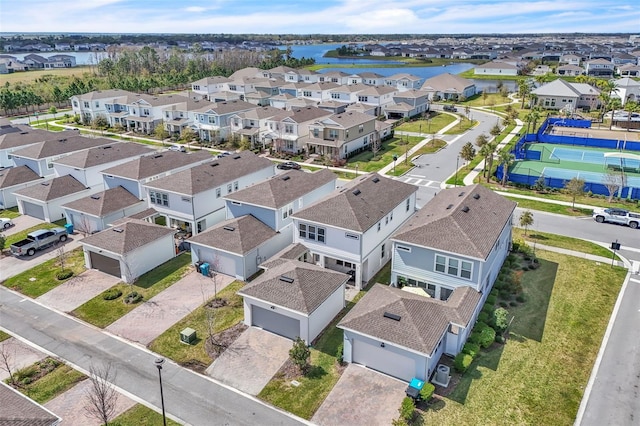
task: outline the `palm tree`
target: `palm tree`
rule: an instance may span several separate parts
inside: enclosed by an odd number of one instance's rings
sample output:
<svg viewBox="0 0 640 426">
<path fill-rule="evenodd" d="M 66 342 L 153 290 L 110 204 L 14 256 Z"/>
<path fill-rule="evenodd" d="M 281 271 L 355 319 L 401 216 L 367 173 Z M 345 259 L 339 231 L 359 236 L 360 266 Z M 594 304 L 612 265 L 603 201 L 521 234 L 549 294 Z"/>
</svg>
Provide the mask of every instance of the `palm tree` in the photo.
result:
<svg viewBox="0 0 640 426">
<path fill-rule="evenodd" d="M 621 100 L 618 98 L 610 98 L 608 106 L 608 109 L 611 110 L 611 119 L 609 127 L 609 130 L 611 130 L 614 119 L 615 111 L 622 108 Z"/>
<path fill-rule="evenodd" d="M 524 109 L 524 106 L 526 98 L 530 93 L 531 89 L 529 85 L 526 80 L 522 79 L 518 81 L 518 95 L 521 99 L 521 109 Z"/>
<path fill-rule="evenodd" d="M 490 174 L 493 163 L 493 155 L 495 152 L 497 145 L 493 142 L 487 143 L 482 146 L 479 152 L 484 159 L 483 172 L 483 176 L 486 176 L 488 183 L 490 179 Z"/>
<path fill-rule="evenodd" d="M 530 122 L 532 125 L 532 127 L 531 131 L 534 132 L 536 131 L 536 127 L 537 123 L 540 118 L 540 112 L 539 108 L 535 107 L 534 107 L 525 118 L 525 120 L 527 123 L 527 133 L 531 132 L 529 126 Z"/>
<path fill-rule="evenodd" d="M 515 156 L 505 149 L 504 151 L 500 152 L 498 159 L 499 164 L 503 166 L 503 173 L 501 185 L 504 187 L 506 184 L 509 166 L 515 161 Z"/>
<path fill-rule="evenodd" d="M 627 131 L 628 129 L 629 131 L 630 127 L 631 116 L 633 112 L 637 112 L 640 111 L 640 105 L 637 101 L 627 100 L 624 106 L 624 110 L 628 113 L 627 120 Z"/>
</svg>

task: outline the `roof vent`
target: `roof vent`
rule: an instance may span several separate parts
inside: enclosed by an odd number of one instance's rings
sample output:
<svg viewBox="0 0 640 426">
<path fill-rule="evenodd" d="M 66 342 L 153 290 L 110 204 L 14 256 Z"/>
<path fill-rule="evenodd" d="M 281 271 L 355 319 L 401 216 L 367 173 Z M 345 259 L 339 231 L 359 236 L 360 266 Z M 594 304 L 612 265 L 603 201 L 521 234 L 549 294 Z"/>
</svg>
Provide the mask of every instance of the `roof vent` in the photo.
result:
<svg viewBox="0 0 640 426">
<path fill-rule="evenodd" d="M 465 194 L 464 190 L 463 192 L 460 192 L 458 196 L 461 197 Z"/>
<path fill-rule="evenodd" d="M 92 195 L 91 196 L 90 198 L 91 198 L 95 200 L 99 200 L 101 198 L 100 195 L 96 194 Z"/>
<path fill-rule="evenodd" d="M 65 138 L 61 139 L 59 139 L 59 142 L 65 142 L 68 140 Z"/>
<path fill-rule="evenodd" d="M 396 314 L 388 313 L 390 312 L 384 312 L 383 316 L 386 318 L 393 319 L 391 320 L 399 321 L 401 320 L 401 316 Z"/>
<path fill-rule="evenodd" d="M 473 195 L 473 198 L 477 200 L 480 199 L 480 194 L 477 193 Z"/>
<path fill-rule="evenodd" d="M 290 176 L 286 175 L 287 176 L 283 176 L 281 179 L 284 181 L 286 181 L 290 179 Z"/>
<path fill-rule="evenodd" d="M 234 156 L 233 159 L 240 159 L 241 157 L 241 155 L 236 155 L 238 156 Z"/>
<path fill-rule="evenodd" d="M 453 204 L 449 204 L 446 208 L 447 209 L 451 209 L 453 206 Z"/>
<path fill-rule="evenodd" d="M 113 228 L 113 231 L 118 233 L 122 233 L 124 230 L 121 228 Z"/>
<path fill-rule="evenodd" d="M 215 167 L 219 165 L 219 163 L 217 162 L 215 162 L 211 164 L 211 167 Z"/>
<path fill-rule="evenodd" d="M 152 157 L 158 159 L 156 158 L 161 158 L 164 156 L 161 154 L 157 155 L 153 156 L 155 157 Z"/>
<path fill-rule="evenodd" d="M 375 177 L 371 180 L 375 183 L 377 183 L 381 180 L 377 177 Z"/>
<path fill-rule="evenodd" d="M 41 185 L 45 186 L 49 186 L 51 184 L 48 182 L 42 182 Z"/>
<path fill-rule="evenodd" d="M 30 133 L 28 131 L 24 131 L 19 133 L 22 135 L 24 135 Z"/>
<path fill-rule="evenodd" d="M 353 194 L 353 195 L 357 196 L 362 193 L 361 192 L 359 189 L 357 189 L 352 192 Z"/>
<path fill-rule="evenodd" d="M 102 147 L 102 149 L 110 149 L 113 147 L 109 145 L 107 146 Z"/>
<path fill-rule="evenodd" d="M 280 281 L 286 282 L 289 283 L 293 283 L 294 281 L 294 279 L 290 277 L 283 275 L 279 277 Z"/>
<path fill-rule="evenodd" d="M 466 213 L 467 212 L 470 210 L 468 206 L 464 206 L 461 210 Z"/>
<path fill-rule="evenodd" d="M 223 229 L 229 231 L 235 231 L 235 227 L 229 226 L 224 226 Z"/>
</svg>

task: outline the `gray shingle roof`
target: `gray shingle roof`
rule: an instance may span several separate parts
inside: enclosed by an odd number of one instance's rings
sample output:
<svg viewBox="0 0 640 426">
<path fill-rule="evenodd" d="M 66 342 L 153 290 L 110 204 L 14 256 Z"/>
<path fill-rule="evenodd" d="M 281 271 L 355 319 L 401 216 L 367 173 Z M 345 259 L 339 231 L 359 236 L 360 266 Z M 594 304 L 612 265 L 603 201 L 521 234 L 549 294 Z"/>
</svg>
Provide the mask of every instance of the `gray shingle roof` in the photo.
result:
<svg viewBox="0 0 640 426">
<path fill-rule="evenodd" d="M 480 185 L 475 185 L 459 188 L 451 188 L 440 192 L 421 209 L 392 236 L 394 240 L 450 252 L 485 260 L 493 248 L 502 230 L 509 222 L 516 206 L 515 202 L 509 200 Z"/>
<path fill-rule="evenodd" d="M 227 114 L 249 110 L 256 108 L 256 105 L 237 99 L 239 100 L 231 100 L 213 103 L 194 110 L 198 112 L 213 112 L 219 115 Z"/>
<path fill-rule="evenodd" d="M 193 167 L 156 180 L 148 183 L 145 185 L 151 188 L 169 191 L 181 194 L 194 195 L 221 185 L 266 168 L 274 169 L 273 163 L 267 159 L 256 155 L 250 151 L 242 151 L 242 152 L 198 165 Z"/>
<path fill-rule="evenodd" d="M 190 242 L 236 254 L 243 255 L 249 252 L 275 236 L 278 233 L 251 215 L 246 215 L 240 217 L 227 220 L 217 224 L 201 233 L 194 236 L 189 239 Z"/>
<path fill-rule="evenodd" d="M 308 315 L 317 309 L 327 298 L 348 281 L 349 275 L 339 272 L 326 269 L 319 266 L 294 260 L 287 260 L 271 268 L 239 291 L 238 294 L 259 299 L 275 305 L 290 309 L 303 314 Z M 280 277 L 287 277 L 292 280 L 283 281 Z"/>
<path fill-rule="evenodd" d="M 148 244 L 167 235 L 175 233 L 175 230 L 167 227 L 153 224 L 145 221 L 134 219 L 128 221 L 120 224 L 116 227 L 112 227 L 87 237 L 80 241 L 82 245 L 88 245 L 120 255 L 124 255 Z"/>
<path fill-rule="evenodd" d="M 31 182 L 42 178 L 38 174 L 33 171 L 27 166 L 20 166 L 3 169 L 0 169 L 0 189 L 6 188 L 24 183 Z"/>
<path fill-rule="evenodd" d="M 129 162 L 112 167 L 102 171 L 103 174 L 116 176 L 138 180 L 142 179 L 192 164 L 198 163 L 207 160 L 211 158 L 211 153 L 204 151 L 198 151 L 190 153 L 185 153 L 169 151 L 165 151 L 156 155 L 143 156 Z"/>
<path fill-rule="evenodd" d="M 141 202 L 141 201 L 123 187 L 119 186 L 108 190 L 64 204 L 63 207 L 91 215 L 101 217 Z"/>
<path fill-rule="evenodd" d="M 83 191 L 89 189 L 71 175 L 66 175 L 45 181 L 39 184 L 34 185 L 15 191 L 14 194 L 19 195 L 41 201 L 50 201 L 65 196 Z"/>
<path fill-rule="evenodd" d="M 433 90 L 441 92 L 453 92 L 462 93 L 466 88 L 474 85 L 474 81 L 448 73 L 444 73 L 425 80 L 421 87 L 421 90 Z"/>
<path fill-rule="evenodd" d="M 112 144 L 100 146 L 72 154 L 53 162 L 63 165 L 80 168 L 87 168 L 129 158 L 152 153 L 156 151 L 155 149 L 138 143 L 112 143 Z"/>
<path fill-rule="evenodd" d="M 39 142 L 43 142 L 49 140 L 55 140 L 73 135 L 78 135 L 78 131 L 70 130 L 59 132 L 53 132 L 41 129 L 35 129 L 25 126 L 8 126 L 0 131 L 0 149 L 6 149 L 29 145 Z"/>
<path fill-rule="evenodd" d="M 333 123 L 345 129 L 348 129 L 358 125 L 374 121 L 376 118 L 370 115 L 355 111 L 348 111 L 338 114 L 334 114 L 327 118 L 320 121 L 330 126 Z"/>
<path fill-rule="evenodd" d="M 15 151 L 11 155 L 33 159 L 40 159 L 65 154 L 69 154 L 74 152 L 105 145 L 110 145 L 114 143 L 113 140 L 102 138 L 89 138 L 75 134 L 65 136 L 60 135 L 58 139 L 37 143 Z"/>
<path fill-rule="evenodd" d="M 436 347 L 441 337 L 451 323 L 466 327 L 480 299 L 480 293 L 469 287 L 465 286 L 456 288 L 447 302 L 408 292 L 381 284 L 375 284 L 346 316 L 342 320 L 338 325 L 339 328 L 351 330 L 425 354 L 430 355 Z M 399 321 L 384 316 L 385 312 L 400 316 Z"/>
<path fill-rule="evenodd" d="M 0 383 L 0 425 L 7 426 L 51 426 L 59 423 L 61 419 L 34 401 L 4 383 Z"/>
<path fill-rule="evenodd" d="M 342 188 L 313 204 L 294 214 L 295 218 L 319 223 L 360 232 L 364 232 L 379 221 L 404 200 L 417 191 L 417 187 L 400 181 L 384 177 L 375 173 L 362 176 L 349 182 Z"/>
<path fill-rule="evenodd" d="M 291 170 L 284 173 L 273 176 L 265 181 L 253 185 L 241 190 L 225 196 L 225 199 L 277 209 L 330 182 L 337 180 L 337 175 L 327 169 L 323 169 L 313 173 L 309 173 L 299 170 Z"/>
<path fill-rule="evenodd" d="M 329 117 L 332 113 L 322 109 L 316 107 L 310 106 L 299 108 L 294 108 L 289 111 L 284 112 L 279 116 L 273 118 L 276 119 L 281 119 L 281 120 L 286 118 L 291 121 L 298 123 L 302 123 L 313 120 L 323 117 Z"/>
</svg>

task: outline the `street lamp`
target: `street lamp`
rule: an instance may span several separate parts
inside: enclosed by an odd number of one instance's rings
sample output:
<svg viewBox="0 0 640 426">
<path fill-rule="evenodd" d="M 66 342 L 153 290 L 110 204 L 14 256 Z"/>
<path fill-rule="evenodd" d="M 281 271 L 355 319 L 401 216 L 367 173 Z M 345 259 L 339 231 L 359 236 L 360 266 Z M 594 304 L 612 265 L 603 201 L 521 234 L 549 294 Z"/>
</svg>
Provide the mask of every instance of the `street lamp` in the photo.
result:
<svg viewBox="0 0 640 426">
<path fill-rule="evenodd" d="M 457 178 L 458 174 L 459 160 L 459 154 L 456 158 L 456 163 L 455 178 L 454 187 L 457 187 Z"/>
<path fill-rule="evenodd" d="M 163 394 L 162 377 L 161 373 L 162 367 L 166 359 L 162 358 L 156 358 L 154 362 L 158 370 L 159 377 L 160 391 L 161 401 L 162 411 L 163 421 L 163 425 L 166 426 L 166 416 L 165 411 Z"/>
</svg>

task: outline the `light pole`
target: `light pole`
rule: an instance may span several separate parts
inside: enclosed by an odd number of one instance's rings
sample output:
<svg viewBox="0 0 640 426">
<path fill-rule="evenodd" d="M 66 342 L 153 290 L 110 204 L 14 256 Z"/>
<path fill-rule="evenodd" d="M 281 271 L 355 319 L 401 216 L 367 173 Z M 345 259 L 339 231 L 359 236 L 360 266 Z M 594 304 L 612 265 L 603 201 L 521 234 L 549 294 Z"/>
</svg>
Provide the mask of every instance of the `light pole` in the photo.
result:
<svg viewBox="0 0 640 426">
<path fill-rule="evenodd" d="M 456 158 L 456 163 L 455 178 L 454 187 L 457 187 L 457 178 L 458 174 L 459 160 L 459 154 Z"/>
<path fill-rule="evenodd" d="M 166 416 L 165 411 L 163 394 L 162 377 L 161 373 L 162 367 L 166 359 L 162 358 L 156 358 L 154 362 L 158 370 L 159 378 L 160 390 L 161 402 L 163 421 L 163 425 L 166 426 Z"/>
</svg>

